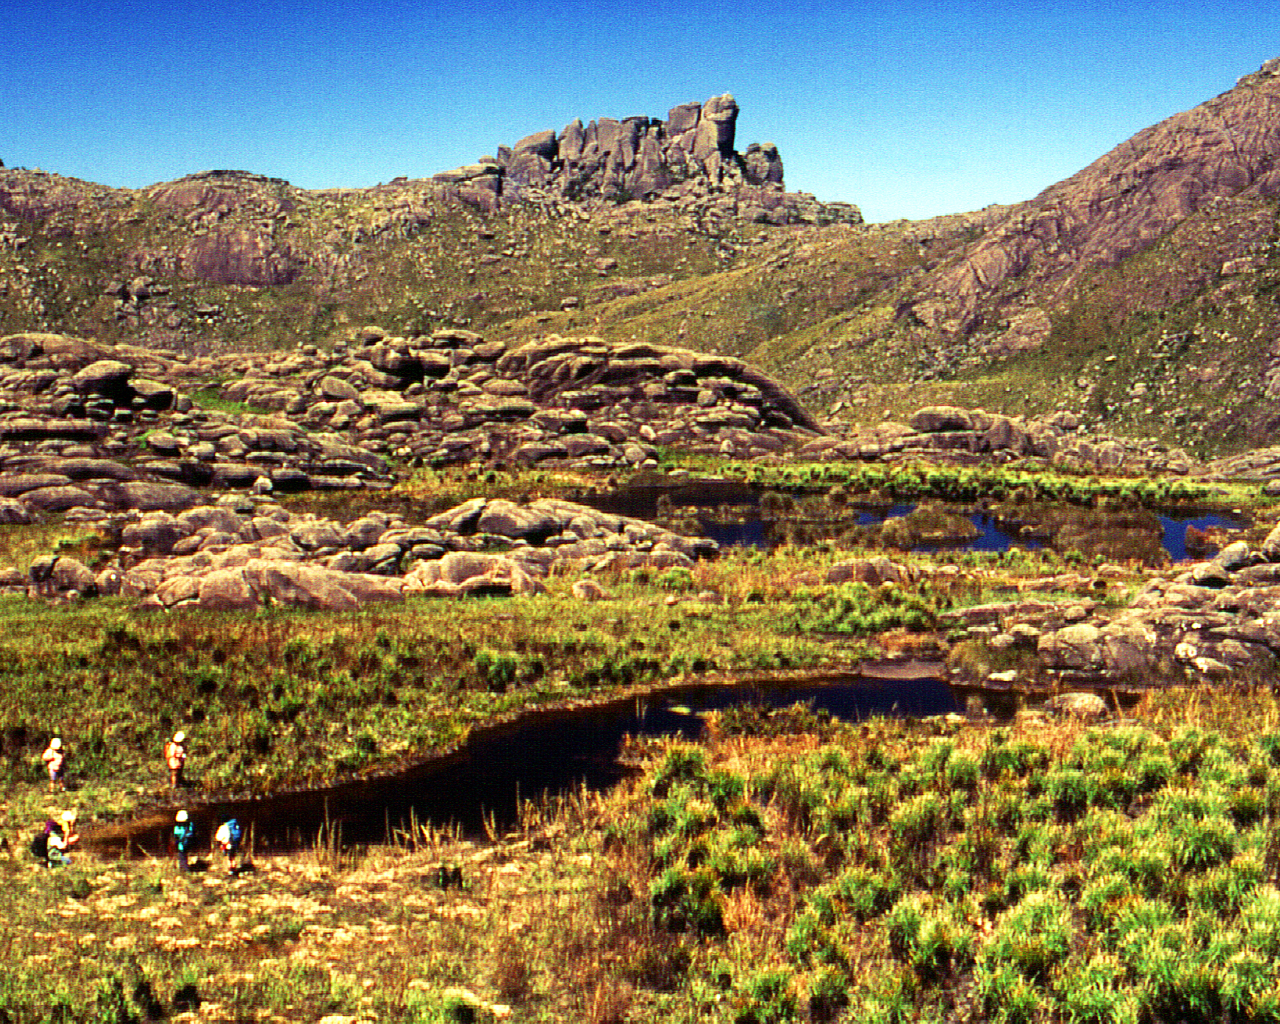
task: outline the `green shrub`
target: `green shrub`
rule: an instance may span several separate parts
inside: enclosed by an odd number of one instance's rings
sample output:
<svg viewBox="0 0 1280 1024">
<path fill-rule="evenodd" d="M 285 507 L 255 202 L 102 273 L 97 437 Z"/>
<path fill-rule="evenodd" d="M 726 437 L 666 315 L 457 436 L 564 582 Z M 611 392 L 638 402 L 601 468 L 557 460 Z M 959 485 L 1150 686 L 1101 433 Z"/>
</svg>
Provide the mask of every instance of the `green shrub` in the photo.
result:
<svg viewBox="0 0 1280 1024">
<path fill-rule="evenodd" d="M 1280 766 L 1280 733 L 1270 733 L 1255 738 L 1252 745 L 1265 756 L 1272 766 Z"/>
<path fill-rule="evenodd" d="M 672 784 L 677 781 L 684 782 L 700 779 L 705 771 L 706 762 L 705 753 L 702 749 L 691 746 L 679 745 L 668 749 L 651 783 L 651 791 L 655 797 L 662 798 L 666 796 Z"/>
<path fill-rule="evenodd" d="M 1045 993 L 1013 965 L 1001 962 L 981 963 L 975 973 L 976 989 L 980 999 L 983 1020 L 1003 1024 L 1031 1024 L 1048 1018 Z"/>
<path fill-rule="evenodd" d="M 1205 911 L 1215 912 L 1224 917 L 1238 914 L 1245 902 L 1266 876 L 1265 866 L 1257 855 L 1240 854 L 1228 863 L 1219 864 L 1208 869 L 1200 876 L 1189 880 L 1186 893 L 1192 907 Z"/>
<path fill-rule="evenodd" d="M 1170 831 L 1169 840 L 1173 864 L 1180 869 L 1191 871 L 1202 871 L 1231 858 L 1235 851 L 1237 832 L 1231 821 L 1224 817 L 1215 816 L 1197 820 L 1185 820 Z"/>
<path fill-rule="evenodd" d="M 972 961 L 973 941 L 968 926 L 953 906 L 930 895 L 908 895 L 898 901 L 885 916 L 885 926 L 892 951 L 913 969 L 924 982 L 936 982 L 953 971 L 965 968 Z"/>
<path fill-rule="evenodd" d="M 1059 883 L 1054 869 L 1044 864 L 1032 862 L 1011 868 L 1004 877 L 1005 902 L 1009 905 L 1015 904 L 1032 894 L 1056 889 Z"/>
<path fill-rule="evenodd" d="M 953 754 L 946 766 L 943 777 L 946 785 L 954 789 L 973 790 L 977 788 L 982 772 L 981 765 L 978 759 L 967 753 Z"/>
<path fill-rule="evenodd" d="M 1027 777 L 1033 770 L 1046 768 L 1048 761 L 1048 751 L 1027 741 L 1020 740 L 1013 742 L 994 742 L 988 745 L 983 752 L 979 762 L 983 775 L 991 781 L 1006 775 L 1017 777 Z"/>
<path fill-rule="evenodd" d="M 850 984 L 844 972 L 831 968 L 824 968 L 817 973 L 809 987 L 808 1007 L 810 1020 L 819 1023 L 834 1020 L 843 1008 L 850 1004 Z"/>
<path fill-rule="evenodd" d="M 873 588 L 864 583 L 847 583 L 829 590 L 800 590 L 795 595 L 796 611 L 782 627 L 804 632 L 839 633 L 875 633 L 897 628 L 920 630 L 933 628 L 936 622 L 936 609 L 930 601 L 916 592 L 895 588 Z"/>
<path fill-rule="evenodd" d="M 1082 888 L 1078 901 L 1078 906 L 1089 929 L 1095 932 L 1100 932 L 1106 929 L 1121 910 L 1139 898 L 1139 894 L 1131 879 L 1122 874 L 1108 873 L 1094 877 Z"/>
<path fill-rule="evenodd" d="M 1178 918 L 1171 906 L 1162 900 L 1141 897 L 1122 906 L 1110 925 L 1108 937 L 1109 943 L 1122 956 L 1131 958 L 1144 948 L 1154 937 L 1169 934 L 1177 929 Z"/>
<path fill-rule="evenodd" d="M 1280 958 L 1280 891 L 1273 883 L 1258 886 L 1245 896 L 1241 903 L 1239 915 L 1241 923 L 1251 947 L 1263 956 L 1273 959 Z"/>
<path fill-rule="evenodd" d="M 700 871 L 688 872 L 675 868 L 669 868 L 651 885 L 650 903 L 654 925 L 674 933 L 690 931 L 702 936 L 718 936 L 724 934 L 723 910 L 714 894 L 715 881 L 708 873 Z"/>
<path fill-rule="evenodd" d="M 855 864 L 845 869 L 831 886 L 831 896 L 845 911 L 861 921 L 870 920 L 886 912 L 901 896 L 902 885 L 893 875 L 859 864 Z"/>
<path fill-rule="evenodd" d="M 705 793 L 717 811 L 724 812 L 732 805 L 741 801 L 745 791 L 745 781 L 742 777 L 720 769 L 709 774 L 705 781 Z"/>
<path fill-rule="evenodd" d="M 920 766 L 926 773 L 933 775 L 940 775 L 947 764 L 955 749 L 955 741 L 951 739 L 937 739 L 927 744 L 919 754 L 917 759 Z"/>
<path fill-rule="evenodd" d="M 1070 951 L 1073 932 L 1071 909 L 1060 893 L 1042 890 L 1029 893 L 1023 900 L 999 916 L 983 952 L 983 957 L 1011 965 L 1027 978 L 1043 982 L 1051 968 L 1065 958 Z"/>
<path fill-rule="evenodd" d="M 1084 963 L 1066 973 L 1059 988 L 1062 1006 L 1068 1020 L 1082 1024 L 1139 1024 L 1139 1000 L 1128 981 L 1125 965 L 1113 953 L 1101 952 L 1093 955 Z"/>
<path fill-rule="evenodd" d="M 1062 821 L 1072 821 L 1084 812 L 1089 802 L 1089 780 L 1082 770 L 1070 768 L 1061 768 L 1047 773 L 1045 780 L 1046 795 L 1052 800 L 1055 814 Z"/>
<path fill-rule="evenodd" d="M 896 839 L 910 846 L 917 846 L 940 838 L 940 831 L 945 819 L 943 802 L 938 794 L 930 792 L 909 799 L 889 815 L 889 828 Z"/>
<path fill-rule="evenodd" d="M 808 775 L 801 766 L 788 761 L 774 766 L 768 773 L 752 780 L 752 788 L 761 799 L 773 802 L 791 825 L 806 832 L 812 824 L 815 812 L 823 803 L 820 779 Z"/>
<path fill-rule="evenodd" d="M 1231 792 L 1228 798 L 1230 817 L 1237 826 L 1247 826 L 1260 820 L 1269 808 L 1266 792 L 1255 786 L 1245 786 Z"/>
<path fill-rule="evenodd" d="M 790 974 L 782 971 L 774 971 L 753 975 L 743 986 L 744 1001 L 733 1017 L 735 1024 L 778 1024 L 795 1019 L 798 1003 Z"/>
<path fill-rule="evenodd" d="M 1196 726 L 1184 726 L 1174 732 L 1167 744 L 1167 751 L 1173 762 L 1176 771 L 1193 776 L 1197 775 L 1208 754 L 1221 750 L 1222 742 L 1221 738 L 1215 734 L 1208 733 Z"/>
<path fill-rule="evenodd" d="M 807 911 L 797 915 L 786 934 L 785 947 L 788 954 L 798 964 L 809 966 L 814 963 L 843 964 L 846 958 L 831 927 L 834 921 L 825 921 L 821 912 Z"/>
<path fill-rule="evenodd" d="M 655 577 L 654 584 L 661 589 L 678 592 L 688 592 L 695 589 L 695 580 L 690 570 L 684 567 L 676 566 L 666 570 Z"/>
<path fill-rule="evenodd" d="M 1175 767 L 1172 758 L 1165 753 L 1153 752 L 1142 756 L 1136 768 L 1136 774 L 1139 790 L 1144 793 L 1152 793 L 1164 787 L 1174 775 Z"/>
</svg>

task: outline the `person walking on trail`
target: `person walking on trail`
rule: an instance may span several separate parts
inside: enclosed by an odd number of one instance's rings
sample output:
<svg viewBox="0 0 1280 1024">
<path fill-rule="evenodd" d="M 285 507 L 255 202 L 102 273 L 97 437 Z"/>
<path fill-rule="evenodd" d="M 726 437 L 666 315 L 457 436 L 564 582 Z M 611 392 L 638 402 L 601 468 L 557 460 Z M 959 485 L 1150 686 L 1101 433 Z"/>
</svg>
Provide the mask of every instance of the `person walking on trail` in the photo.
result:
<svg viewBox="0 0 1280 1024">
<path fill-rule="evenodd" d="M 31 846 L 32 853 L 38 858 L 43 860 L 45 867 L 50 868 L 64 866 L 70 863 L 69 851 L 80 839 L 74 828 L 76 817 L 75 812 L 69 810 L 62 813 L 59 820 L 48 819 L 42 831 L 33 839 Z"/>
<path fill-rule="evenodd" d="M 237 819 L 231 818 L 221 824 L 214 835 L 215 842 L 219 849 L 226 854 L 228 861 L 228 870 L 234 874 L 236 870 L 236 858 L 239 851 L 242 834 L 242 829 Z"/>
<path fill-rule="evenodd" d="M 179 788 L 183 783 L 183 774 L 187 753 L 185 732 L 179 731 L 173 735 L 171 740 L 166 743 L 164 750 L 164 756 L 169 774 L 170 788 Z"/>
<path fill-rule="evenodd" d="M 66 753 L 60 738 L 56 736 L 51 739 L 41 756 L 47 771 L 50 791 L 65 790 L 64 772 L 66 759 Z"/>
<path fill-rule="evenodd" d="M 173 839 L 176 857 L 179 870 L 185 873 L 190 870 L 188 856 L 194 833 L 194 825 L 190 822 L 188 812 L 184 810 L 179 810 L 176 815 L 173 830 Z"/>
</svg>

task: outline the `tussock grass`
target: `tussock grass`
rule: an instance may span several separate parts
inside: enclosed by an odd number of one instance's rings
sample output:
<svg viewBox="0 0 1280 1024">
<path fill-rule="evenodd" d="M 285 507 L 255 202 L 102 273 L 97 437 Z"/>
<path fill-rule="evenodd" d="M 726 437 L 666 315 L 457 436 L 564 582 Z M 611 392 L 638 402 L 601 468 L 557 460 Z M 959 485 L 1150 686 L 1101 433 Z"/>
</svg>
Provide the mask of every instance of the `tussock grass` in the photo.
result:
<svg viewBox="0 0 1280 1024">
<path fill-rule="evenodd" d="M 82 863 L 64 872 L 41 871 L 18 855 L 0 856 L 10 954 L 0 1004 L 16 1020 L 61 1002 L 72 1019 L 141 1016 L 148 999 L 172 1013 L 197 998 L 204 1012 L 314 1020 L 331 1013 L 404 1021 L 471 1019 L 634 1021 L 695 1018 L 719 1021 L 853 1020 L 1274 1019 L 1280 972 L 1275 814 L 1280 814 L 1280 705 L 1271 691 L 1199 695 L 1172 691 L 1144 702 L 1131 723 L 1107 729 L 1028 717 L 1009 727 L 976 728 L 887 720 L 809 730 L 801 708 L 795 729 L 754 736 L 751 716 L 725 716 L 707 743 L 650 743 L 645 771 L 609 795 L 581 791 L 525 808 L 515 832 L 478 844 L 414 823 L 389 844 L 345 852 L 331 835 L 308 854 L 265 861 L 235 880 L 215 870 L 182 877 L 167 862 Z M 461 885 L 439 886 L 445 865 L 458 867 Z M 1243 787 L 1261 794 L 1253 804 L 1236 799 Z"/>
</svg>

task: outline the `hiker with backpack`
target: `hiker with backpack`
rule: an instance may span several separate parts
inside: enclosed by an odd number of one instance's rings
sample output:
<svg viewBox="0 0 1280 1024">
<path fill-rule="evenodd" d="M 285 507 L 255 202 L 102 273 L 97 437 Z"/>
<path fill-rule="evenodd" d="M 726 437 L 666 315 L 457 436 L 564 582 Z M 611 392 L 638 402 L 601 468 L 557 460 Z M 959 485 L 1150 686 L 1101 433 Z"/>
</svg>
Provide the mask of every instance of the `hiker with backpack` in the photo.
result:
<svg viewBox="0 0 1280 1024">
<path fill-rule="evenodd" d="M 215 842 L 219 849 L 227 855 L 228 861 L 228 870 L 233 874 L 237 871 L 235 862 L 239 851 L 242 835 L 242 828 L 236 818 L 230 818 L 222 823 L 215 833 Z"/>
<path fill-rule="evenodd" d="M 190 822 L 188 812 L 184 809 L 177 812 L 172 834 L 177 863 L 180 871 L 185 873 L 190 870 L 188 857 L 189 851 L 194 835 L 194 825 Z"/>
<path fill-rule="evenodd" d="M 66 759 L 66 753 L 60 737 L 54 736 L 40 757 L 47 770 L 50 791 L 65 790 L 64 772 Z"/>
<path fill-rule="evenodd" d="M 183 783 L 183 774 L 187 753 L 185 732 L 179 731 L 164 746 L 164 757 L 169 774 L 170 787 L 175 789 L 181 787 Z"/>
<path fill-rule="evenodd" d="M 70 857 L 67 851 L 78 842 L 79 836 L 74 829 L 76 813 L 69 810 L 62 813 L 59 820 L 48 819 L 43 827 L 32 840 L 30 846 L 30 852 L 48 868 L 64 866 L 70 863 Z"/>
</svg>

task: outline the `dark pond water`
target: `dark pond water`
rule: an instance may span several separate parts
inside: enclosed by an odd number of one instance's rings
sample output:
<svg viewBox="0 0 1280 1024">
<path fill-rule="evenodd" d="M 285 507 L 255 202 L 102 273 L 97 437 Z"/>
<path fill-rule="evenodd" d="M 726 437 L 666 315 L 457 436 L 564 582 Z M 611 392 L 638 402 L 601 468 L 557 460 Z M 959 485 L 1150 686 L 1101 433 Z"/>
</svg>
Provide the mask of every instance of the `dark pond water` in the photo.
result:
<svg viewBox="0 0 1280 1024">
<path fill-rule="evenodd" d="M 443 759 L 409 769 L 399 775 L 263 798 L 194 805 L 189 809 L 197 827 L 197 848 L 201 849 L 221 820 L 232 815 L 253 828 L 257 849 L 286 849 L 312 846 L 323 826 L 339 830 L 343 842 L 375 843 L 414 821 L 443 826 L 455 823 L 467 834 L 482 834 L 487 820 L 502 830 L 516 824 L 521 801 L 587 787 L 600 790 L 616 784 L 627 771 L 617 758 L 627 736 L 698 736 L 705 725 L 700 713 L 746 702 L 781 708 L 802 701 L 845 721 L 885 715 L 928 716 L 958 711 L 957 700 L 935 666 L 919 665 L 876 676 L 846 675 L 796 683 L 679 687 L 645 699 L 627 699 L 597 706 L 555 709 L 478 730 L 463 747 Z M 172 823 L 167 817 L 136 829 L 127 837 L 131 849 L 162 850 Z M 112 842 L 105 838 L 96 846 L 107 851 Z"/>
<path fill-rule="evenodd" d="M 1211 512 L 1210 513 L 1179 515 L 1160 515 L 1163 531 L 1163 545 L 1174 561 L 1182 561 L 1194 556 L 1188 554 L 1185 541 L 1187 526 L 1193 526 L 1202 531 L 1209 528 L 1240 529 L 1248 525 L 1248 521 L 1242 516 L 1229 512 Z"/>
<path fill-rule="evenodd" d="M 653 521 L 660 516 L 659 500 L 672 511 L 689 510 L 696 515 L 702 534 L 725 546 L 750 546 L 767 548 L 777 543 L 772 534 L 772 522 L 761 515 L 760 504 L 763 492 L 741 482 L 712 480 L 673 485 L 658 484 L 629 487 L 605 494 L 581 496 L 575 499 L 604 511 Z M 1213 510 L 1168 514 L 1156 513 L 1162 529 L 1162 544 L 1174 562 L 1188 559 L 1184 535 L 1188 524 L 1200 528 L 1240 529 L 1248 524 L 1247 518 L 1236 512 Z M 977 512 L 967 517 L 979 533 L 971 540 L 944 546 L 960 550 L 1001 551 L 1014 547 L 1034 549 L 1042 546 L 1042 542 L 1001 528 L 989 514 Z M 856 525 L 869 526 L 911 513 L 917 506 L 913 503 L 896 503 L 889 506 L 856 510 Z M 943 544 L 920 545 L 921 549 L 938 548 Z"/>
</svg>

